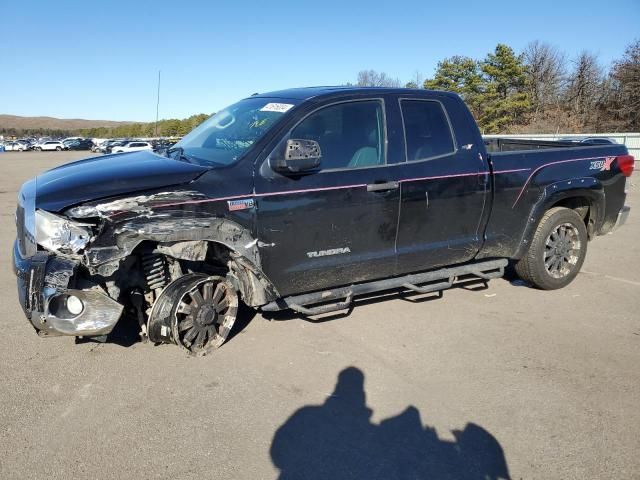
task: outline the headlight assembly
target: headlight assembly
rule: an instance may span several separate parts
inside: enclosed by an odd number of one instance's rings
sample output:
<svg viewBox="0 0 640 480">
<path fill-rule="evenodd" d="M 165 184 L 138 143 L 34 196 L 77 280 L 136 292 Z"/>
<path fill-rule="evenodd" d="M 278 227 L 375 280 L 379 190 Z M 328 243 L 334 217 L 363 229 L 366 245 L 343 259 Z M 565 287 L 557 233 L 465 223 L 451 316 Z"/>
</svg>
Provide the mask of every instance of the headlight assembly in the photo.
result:
<svg viewBox="0 0 640 480">
<path fill-rule="evenodd" d="M 77 253 L 85 248 L 87 244 L 91 239 L 92 233 L 88 225 L 75 222 L 67 218 L 59 216 L 43 210 L 36 210 L 35 216 L 36 236 L 36 243 L 48 250 L 55 251 L 59 251 L 63 253 Z"/>
</svg>

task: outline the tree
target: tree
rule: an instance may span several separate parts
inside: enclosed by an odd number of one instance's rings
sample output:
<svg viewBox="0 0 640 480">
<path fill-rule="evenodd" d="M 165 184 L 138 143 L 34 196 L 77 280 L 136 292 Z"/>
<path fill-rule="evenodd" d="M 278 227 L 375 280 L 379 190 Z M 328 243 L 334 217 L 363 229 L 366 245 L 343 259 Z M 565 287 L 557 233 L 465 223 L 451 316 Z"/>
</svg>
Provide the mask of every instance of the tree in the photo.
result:
<svg viewBox="0 0 640 480">
<path fill-rule="evenodd" d="M 363 70 L 358 73 L 357 80 L 357 86 L 364 87 L 400 87 L 401 83 L 399 79 L 390 77 L 384 72 L 378 72 L 374 70 Z"/>
<path fill-rule="evenodd" d="M 434 77 L 424 81 L 423 85 L 426 89 L 450 91 L 459 94 L 468 105 L 476 119 L 480 118 L 482 111 L 482 96 L 486 87 L 485 82 L 482 76 L 478 62 L 468 57 L 460 56 L 454 56 L 444 59 L 438 63 Z"/>
<path fill-rule="evenodd" d="M 416 70 L 412 79 L 405 84 L 405 88 L 411 88 L 418 89 L 423 87 L 424 79 L 424 78 L 420 71 Z"/>
<path fill-rule="evenodd" d="M 593 123 L 594 114 L 598 105 L 602 98 L 602 84 L 604 79 L 602 68 L 599 64 L 596 56 L 589 52 L 583 50 L 574 61 L 574 67 L 569 76 L 565 99 L 570 114 L 573 118 L 578 128 L 582 129 L 589 126 Z"/>
<path fill-rule="evenodd" d="M 640 40 L 637 40 L 627 47 L 622 59 L 614 63 L 611 74 L 615 100 L 616 113 L 622 128 L 631 131 L 636 131 L 640 130 Z"/>
<path fill-rule="evenodd" d="M 523 53 L 523 60 L 527 70 L 527 89 L 531 103 L 532 115 L 532 123 L 553 108 L 558 109 L 566 76 L 566 56 L 550 44 L 533 41 L 526 46 Z"/>
<path fill-rule="evenodd" d="M 488 133 L 504 131 L 515 125 L 521 124 L 526 121 L 526 116 L 531 106 L 529 95 L 527 91 L 527 69 L 523 62 L 523 55 L 517 56 L 511 48 L 503 44 L 498 44 L 494 52 L 488 54 L 486 58 L 481 62 L 480 67 L 486 82 L 486 89 L 483 96 L 483 110 L 478 123 Z"/>
</svg>

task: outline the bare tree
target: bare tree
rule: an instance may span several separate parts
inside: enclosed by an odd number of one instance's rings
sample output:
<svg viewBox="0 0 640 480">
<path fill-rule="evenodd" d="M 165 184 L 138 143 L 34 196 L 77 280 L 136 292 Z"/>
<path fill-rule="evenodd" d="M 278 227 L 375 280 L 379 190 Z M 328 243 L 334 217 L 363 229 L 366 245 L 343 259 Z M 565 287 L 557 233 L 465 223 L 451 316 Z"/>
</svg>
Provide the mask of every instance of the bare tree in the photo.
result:
<svg viewBox="0 0 640 480">
<path fill-rule="evenodd" d="M 640 130 L 640 40 L 637 40 L 628 46 L 622 59 L 614 63 L 611 74 L 611 78 L 614 98 L 617 108 L 615 113 L 619 120 L 622 128 L 634 131 Z"/>
<path fill-rule="evenodd" d="M 399 79 L 390 77 L 384 72 L 378 72 L 374 70 L 363 70 L 358 73 L 357 80 L 357 86 L 364 87 L 400 87 L 401 83 Z"/>
<path fill-rule="evenodd" d="M 594 113 L 602 97 L 602 84 L 604 79 L 603 70 L 599 64 L 596 56 L 590 52 L 584 51 L 573 62 L 573 69 L 569 76 L 566 92 L 566 101 L 571 114 L 575 117 L 581 127 L 587 126 L 591 124 L 594 118 Z"/>
<path fill-rule="evenodd" d="M 564 84 L 566 80 L 566 56 L 553 46 L 536 40 L 526 46 L 523 53 L 524 61 L 527 67 L 527 73 L 528 79 L 527 84 L 532 105 L 532 122 L 536 121 L 539 117 L 547 113 L 549 109 L 558 107 Z"/>
</svg>

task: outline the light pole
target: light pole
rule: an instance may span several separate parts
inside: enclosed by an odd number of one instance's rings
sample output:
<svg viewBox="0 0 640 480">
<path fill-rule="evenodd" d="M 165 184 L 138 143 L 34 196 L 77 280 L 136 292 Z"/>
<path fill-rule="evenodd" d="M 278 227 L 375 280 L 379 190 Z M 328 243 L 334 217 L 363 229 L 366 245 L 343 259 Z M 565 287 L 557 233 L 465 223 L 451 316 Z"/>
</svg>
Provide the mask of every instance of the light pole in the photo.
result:
<svg viewBox="0 0 640 480">
<path fill-rule="evenodd" d="M 155 136 L 157 139 L 158 135 L 158 123 L 159 111 L 160 91 L 160 86 L 161 72 L 159 69 L 158 74 L 157 95 L 156 115 L 155 126 Z"/>
</svg>

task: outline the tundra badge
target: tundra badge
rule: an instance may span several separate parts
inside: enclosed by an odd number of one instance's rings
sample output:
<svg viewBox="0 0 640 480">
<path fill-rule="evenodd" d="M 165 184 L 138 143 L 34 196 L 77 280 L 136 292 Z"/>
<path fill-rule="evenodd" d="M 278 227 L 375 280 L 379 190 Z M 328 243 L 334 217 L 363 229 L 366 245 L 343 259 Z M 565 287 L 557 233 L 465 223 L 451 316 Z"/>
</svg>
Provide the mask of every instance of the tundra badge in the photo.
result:
<svg viewBox="0 0 640 480">
<path fill-rule="evenodd" d="M 310 258 L 320 257 L 324 256 L 344 254 L 351 253 L 350 247 L 341 247 L 343 248 L 338 248 L 326 250 L 314 251 L 307 252 L 307 256 Z"/>
</svg>

